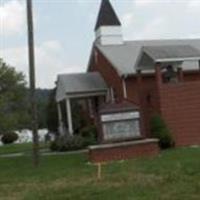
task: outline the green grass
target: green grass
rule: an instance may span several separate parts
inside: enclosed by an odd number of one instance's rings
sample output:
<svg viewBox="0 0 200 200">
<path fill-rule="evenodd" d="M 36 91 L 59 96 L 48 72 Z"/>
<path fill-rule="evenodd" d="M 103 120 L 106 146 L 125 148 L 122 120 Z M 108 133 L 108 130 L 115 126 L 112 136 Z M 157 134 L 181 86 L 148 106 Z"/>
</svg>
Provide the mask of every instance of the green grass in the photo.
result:
<svg viewBox="0 0 200 200">
<path fill-rule="evenodd" d="M 87 156 L 83 154 L 69 155 L 43 156 L 41 159 L 41 166 L 37 169 L 33 169 L 31 162 L 31 158 L 27 156 L 14 158 L 0 158 L 0 199 L 5 200 L 199 200 L 200 194 L 200 148 L 182 148 L 163 152 L 158 156 L 154 158 L 144 158 L 120 162 L 114 162 L 103 166 L 102 177 L 101 181 L 96 181 L 96 166 L 88 164 Z"/>
<path fill-rule="evenodd" d="M 22 144 L 11 144 L 0 146 L 0 155 L 5 154 L 22 153 L 20 152 L 25 153 L 31 153 L 32 149 L 32 143 L 24 143 Z M 48 145 L 44 143 L 40 143 L 40 150 L 47 148 L 48 148 Z"/>
</svg>

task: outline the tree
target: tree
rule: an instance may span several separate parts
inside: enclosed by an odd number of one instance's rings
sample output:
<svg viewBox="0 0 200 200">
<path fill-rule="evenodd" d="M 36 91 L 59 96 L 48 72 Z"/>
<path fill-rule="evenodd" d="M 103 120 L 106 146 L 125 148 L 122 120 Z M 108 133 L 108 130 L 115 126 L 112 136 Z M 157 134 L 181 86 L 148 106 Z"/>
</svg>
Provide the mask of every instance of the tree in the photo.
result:
<svg viewBox="0 0 200 200">
<path fill-rule="evenodd" d="M 52 90 L 49 97 L 49 101 L 47 107 L 47 126 L 49 131 L 56 133 L 58 132 L 58 118 L 57 107 L 55 99 L 56 88 Z"/>
<path fill-rule="evenodd" d="M 0 134 L 5 134 L 10 131 L 18 130 L 23 128 L 26 127 L 30 119 L 28 111 L 28 105 L 27 96 L 26 83 L 24 75 L 20 72 L 16 72 L 14 68 L 9 66 L 0 58 Z"/>
<path fill-rule="evenodd" d="M 47 112 L 47 108 L 49 101 L 50 94 L 52 90 L 46 89 L 36 89 L 36 101 L 37 105 L 38 119 L 38 125 L 39 129 L 47 128 L 47 116 L 48 118 Z"/>
</svg>

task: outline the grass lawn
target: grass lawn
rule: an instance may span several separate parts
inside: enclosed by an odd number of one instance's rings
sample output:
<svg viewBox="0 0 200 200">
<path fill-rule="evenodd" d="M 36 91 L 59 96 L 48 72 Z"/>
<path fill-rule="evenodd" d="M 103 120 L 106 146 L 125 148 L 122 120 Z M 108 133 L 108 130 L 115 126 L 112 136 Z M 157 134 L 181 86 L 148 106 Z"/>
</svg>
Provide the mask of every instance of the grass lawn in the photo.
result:
<svg viewBox="0 0 200 200">
<path fill-rule="evenodd" d="M 183 148 L 163 152 L 157 157 L 149 159 L 144 158 L 120 162 L 114 162 L 103 166 L 103 177 L 101 181 L 96 181 L 96 167 L 87 163 L 87 158 L 85 154 L 69 155 L 43 156 L 41 159 L 41 166 L 37 169 L 33 169 L 31 165 L 31 158 L 27 156 L 12 158 L 0 158 L 0 199 L 3 200 L 200 200 L 200 148 Z"/>
<path fill-rule="evenodd" d="M 0 146 L 0 155 L 5 154 L 19 153 L 23 152 L 21 153 L 31 153 L 32 149 L 32 143 L 24 143 L 22 144 L 11 144 Z M 44 143 L 40 143 L 39 146 L 40 146 L 40 150 L 47 148 L 48 148 L 48 145 Z"/>
</svg>

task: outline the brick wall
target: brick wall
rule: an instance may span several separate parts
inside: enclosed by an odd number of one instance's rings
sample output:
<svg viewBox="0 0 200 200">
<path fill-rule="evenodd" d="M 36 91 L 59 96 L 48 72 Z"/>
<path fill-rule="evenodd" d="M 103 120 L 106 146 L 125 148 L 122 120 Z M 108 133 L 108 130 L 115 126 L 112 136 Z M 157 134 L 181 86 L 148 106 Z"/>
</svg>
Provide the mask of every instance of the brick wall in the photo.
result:
<svg viewBox="0 0 200 200">
<path fill-rule="evenodd" d="M 113 67 L 111 63 L 105 58 L 99 50 L 95 48 L 93 51 L 93 55 L 91 57 L 91 61 L 89 67 L 89 71 L 98 71 L 102 76 L 106 82 L 108 86 L 108 87 L 112 87 L 115 91 L 118 99 L 122 99 L 123 97 L 123 89 L 122 80 L 120 76 L 119 76 L 117 72 Z M 96 56 L 94 55 L 95 50 L 96 52 Z"/>
<path fill-rule="evenodd" d="M 184 83 L 175 84 L 171 85 L 164 85 L 158 90 L 156 82 L 155 74 L 147 75 L 142 74 L 141 77 L 142 81 L 139 85 L 138 82 L 137 75 L 126 78 L 126 85 L 127 89 L 128 99 L 139 106 L 140 106 L 141 115 L 141 119 L 142 135 L 145 137 L 150 137 L 150 120 L 152 116 L 156 113 L 162 114 L 173 133 L 176 141 L 176 145 L 179 146 L 195 144 L 200 144 L 200 82 L 200 71 L 192 71 L 188 72 L 184 72 Z M 110 62 L 106 59 L 102 53 L 95 48 L 91 57 L 89 68 L 89 71 L 96 71 L 100 72 L 102 76 L 105 80 L 109 87 L 113 87 L 117 94 L 118 100 L 123 99 L 123 87 L 121 78 Z M 96 59 L 94 55 L 95 50 L 97 52 Z"/>
<path fill-rule="evenodd" d="M 189 72 L 184 74 L 184 82 L 176 84 L 162 84 L 159 90 L 156 85 L 156 81 L 154 76 L 145 76 L 143 75 L 141 84 L 139 89 L 137 83 L 136 78 L 132 77 L 127 81 L 128 95 L 129 98 L 133 98 L 134 101 L 138 101 L 141 108 L 142 115 L 144 128 L 146 137 L 151 137 L 150 130 L 150 120 L 155 113 L 160 113 L 164 118 L 167 124 L 171 130 L 175 140 L 177 146 L 186 146 L 191 145 L 200 144 L 200 73 L 196 72 Z"/>
<path fill-rule="evenodd" d="M 127 89 L 128 99 L 132 101 L 137 103 L 140 107 L 142 122 L 142 135 L 145 137 L 151 137 L 150 130 L 150 123 L 149 123 L 151 118 L 155 113 L 159 112 L 159 107 L 158 94 L 156 88 L 156 82 L 155 77 L 152 73 L 151 75 L 141 75 L 141 80 L 139 84 L 136 76 L 133 76 L 126 79 Z"/>
<path fill-rule="evenodd" d="M 200 144 L 200 81 L 189 82 L 176 84 L 170 84 L 162 85 L 160 93 L 161 113 L 172 132 L 175 138 L 176 144 L 178 146 L 185 146 L 189 145 Z"/>
<path fill-rule="evenodd" d="M 200 69 L 199 72 L 197 71 L 184 72 L 184 81 L 187 81 L 185 82 L 190 81 L 199 81 L 200 79 Z"/>
<path fill-rule="evenodd" d="M 101 145 L 94 147 L 90 147 L 89 150 L 89 160 L 94 163 L 103 162 L 114 160 L 123 160 L 135 158 L 143 156 L 152 156 L 157 155 L 160 151 L 158 144 L 158 140 L 154 139 L 147 139 L 139 141 L 122 143 L 107 145 Z"/>
</svg>

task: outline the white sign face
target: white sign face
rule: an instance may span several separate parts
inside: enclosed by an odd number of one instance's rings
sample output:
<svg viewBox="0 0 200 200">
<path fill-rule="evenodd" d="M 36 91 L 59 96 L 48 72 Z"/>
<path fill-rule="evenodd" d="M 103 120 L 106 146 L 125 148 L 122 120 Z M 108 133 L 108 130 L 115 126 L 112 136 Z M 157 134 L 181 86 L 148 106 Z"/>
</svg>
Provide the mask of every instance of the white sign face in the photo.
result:
<svg viewBox="0 0 200 200">
<path fill-rule="evenodd" d="M 131 111 L 133 112 L 125 112 L 119 113 L 105 114 L 101 116 L 101 120 L 103 125 L 103 128 L 104 140 L 108 140 L 125 139 L 132 138 L 140 136 L 140 129 L 139 122 L 140 114 L 139 112 L 135 112 Z"/>
<path fill-rule="evenodd" d="M 135 137 L 140 136 L 139 121 L 140 120 L 123 120 L 125 121 L 120 121 L 105 123 L 103 125 L 104 138 L 105 140 L 120 139 L 134 138 Z"/>
<path fill-rule="evenodd" d="M 141 117 L 140 116 L 139 112 L 126 112 L 124 113 L 120 113 L 110 114 L 106 114 L 101 116 L 101 121 L 104 122 L 118 121 L 123 120 L 137 119 Z"/>
</svg>

